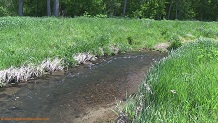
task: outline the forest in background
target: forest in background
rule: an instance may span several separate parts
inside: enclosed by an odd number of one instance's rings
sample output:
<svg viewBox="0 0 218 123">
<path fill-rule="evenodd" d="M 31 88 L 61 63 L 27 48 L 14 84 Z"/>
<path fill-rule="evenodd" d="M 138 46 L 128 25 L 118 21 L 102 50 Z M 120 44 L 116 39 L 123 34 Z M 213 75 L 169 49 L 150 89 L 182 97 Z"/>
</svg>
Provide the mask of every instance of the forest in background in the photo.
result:
<svg viewBox="0 0 218 123">
<path fill-rule="evenodd" d="M 172 20 L 176 19 L 181 20 L 190 20 L 213 21 L 218 21 L 218 0 L 0 0 L 0 16 L 16 16 L 21 15 L 38 17 L 55 15 L 56 16 L 62 16 L 71 17 L 87 15 L 93 16 L 104 17 L 117 17 L 123 16 L 133 18 L 147 18 L 159 20 L 164 19 L 168 19 Z M 18 11 L 20 7 L 20 12 Z"/>
</svg>

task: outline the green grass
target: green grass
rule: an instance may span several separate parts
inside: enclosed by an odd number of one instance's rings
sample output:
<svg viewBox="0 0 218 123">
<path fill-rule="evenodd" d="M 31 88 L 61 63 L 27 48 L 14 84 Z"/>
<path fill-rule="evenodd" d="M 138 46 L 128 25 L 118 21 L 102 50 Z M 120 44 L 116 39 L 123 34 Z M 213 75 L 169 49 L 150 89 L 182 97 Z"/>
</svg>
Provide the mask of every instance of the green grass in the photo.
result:
<svg viewBox="0 0 218 123">
<path fill-rule="evenodd" d="M 113 54 L 113 48 L 116 47 L 121 51 L 134 50 L 141 48 L 151 48 L 156 44 L 162 42 L 169 42 L 186 41 L 204 38 L 208 40 L 218 40 L 218 22 L 181 21 L 167 21 L 169 20 L 158 21 L 147 19 L 126 19 L 104 18 L 89 18 L 85 17 L 71 18 L 41 18 L 19 17 L 0 17 L 0 70 L 8 68 L 12 66 L 18 67 L 22 65 L 31 63 L 38 64 L 42 62 L 45 58 L 53 58 L 57 57 L 65 60 L 66 65 L 73 65 L 75 62 L 72 55 L 78 53 L 88 52 L 95 55 L 109 55 Z M 139 123 L 146 122 L 217 122 L 218 118 L 218 105 L 217 101 L 218 93 L 218 79 L 217 75 L 218 71 L 218 44 L 204 40 L 197 43 L 186 44 L 171 54 L 165 59 L 155 64 L 150 71 L 145 82 L 141 85 L 139 93 L 135 96 L 137 100 L 128 102 L 125 110 L 134 121 Z M 138 115 L 134 112 L 137 106 L 143 109 Z M 148 85 L 150 85 L 152 93 L 150 93 Z"/>
<path fill-rule="evenodd" d="M 84 17 L 72 18 L 42 18 L 20 17 L 0 17 L 0 69 L 5 69 L 11 66 L 18 67 L 22 65 L 31 63 L 38 64 L 46 58 L 51 58 L 58 57 L 64 59 L 68 65 L 73 65 L 74 61 L 72 57 L 73 54 L 83 52 L 88 52 L 98 56 L 103 54 L 110 55 L 114 52 L 110 48 L 115 47 L 122 51 L 139 49 L 140 48 L 151 48 L 156 44 L 160 42 L 165 42 L 177 40 L 191 40 L 203 37 L 218 39 L 218 31 L 217 22 L 180 21 L 166 21 L 168 20 L 159 21 L 144 19 L 126 19 L 104 18 L 88 18 Z"/>
<path fill-rule="evenodd" d="M 213 123 L 218 122 L 218 67 L 218 43 L 213 42 L 209 40 L 200 40 L 197 42 L 191 43 L 184 45 L 180 48 L 175 51 L 171 52 L 169 56 L 159 62 L 155 63 L 148 73 L 146 81 L 140 86 L 140 90 L 135 101 L 129 101 L 125 110 L 133 120 L 134 117 L 134 123 L 138 123 L 149 122 L 153 123 L 166 122 L 166 123 L 173 122 L 178 122 Z M 135 110 L 138 105 L 142 110 L 137 115 Z M 148 85 L 150 86 L 151 92 L 148 91 Z M 140 101 L 142 104 L 140 106 Z"/>
</svg>

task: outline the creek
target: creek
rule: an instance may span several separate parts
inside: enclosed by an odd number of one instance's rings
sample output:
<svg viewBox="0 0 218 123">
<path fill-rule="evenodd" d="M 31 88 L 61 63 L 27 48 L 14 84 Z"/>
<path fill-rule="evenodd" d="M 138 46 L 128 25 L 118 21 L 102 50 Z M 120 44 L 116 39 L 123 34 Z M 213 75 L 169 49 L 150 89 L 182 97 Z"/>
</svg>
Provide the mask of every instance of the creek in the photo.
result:
<svg viewBox="0 0 218 123">
<path fill-rule="evenodd" d="M 100 122 L 104 120 L 114 120 L 115 114 L 110 109 L 115 107 L 117 101 L 125 101 L 128 96 L 136 92 L 140 83 L 144 80 L 147 72 L 152 63 L 162 58 L 167 55 L 165 54 L 153 51 L 142 51 L 138 52 L 133 52 L 100 58 L 95 62 L 78 66 L 66 71 L 55 72 L 53 75 L 46 75 L 40 78 L 20 83 L 17 85 L 0 88 L 0 118 L 6 118 L 4 117 L 13 118 L 49 118 L 49 121 L 39 121 L 37 122 L 62 123 L 85 123 Z M 17 121 L 0 121 L 0 123 L 8 122 L 12 123 Z M 22 121 L 25 122 L 32 122 L 30 121 Z M 31 121 L 35 123 L 36 121 Z"/>
</svg>

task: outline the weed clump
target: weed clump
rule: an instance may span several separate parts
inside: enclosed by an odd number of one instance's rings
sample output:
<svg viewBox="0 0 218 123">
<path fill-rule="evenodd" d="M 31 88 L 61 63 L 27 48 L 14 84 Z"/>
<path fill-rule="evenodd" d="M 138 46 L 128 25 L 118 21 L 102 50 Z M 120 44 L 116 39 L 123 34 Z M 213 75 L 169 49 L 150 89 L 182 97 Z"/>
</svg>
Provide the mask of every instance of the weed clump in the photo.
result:
<svg viewBox="0 0 218 123">
<path fill-rule="evenodd" d="M 127 37 L 127 40 L 129 45 L 133 45 L 133 39 L 130 35 L 130 37 Z"/>
<path fill-rule="evenodd" d="M 181 41 L 174 41 L 172 42 L 171 42 L 170 46 L 166 49 L 168 50 L 176 50 L 178 48 L 182 46 L 182 45 Z"/>
<path fill-rule="evenodd" d="M 170 43 L 171 41 L 169 48 L 168 46 L 167 50 L 175 50 L 183 45 L 182 44 L 182 43 L 180 39 L 178 38 L 180 37 L 175 36 L 171 39 Z"/>
</svg>

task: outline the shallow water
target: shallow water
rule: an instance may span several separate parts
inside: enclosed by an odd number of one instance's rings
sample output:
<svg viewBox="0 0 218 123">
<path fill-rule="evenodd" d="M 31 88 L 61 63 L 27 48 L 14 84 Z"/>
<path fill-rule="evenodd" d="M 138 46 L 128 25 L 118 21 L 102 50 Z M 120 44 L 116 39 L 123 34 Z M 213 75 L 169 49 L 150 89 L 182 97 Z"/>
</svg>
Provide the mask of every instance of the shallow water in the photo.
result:
<svg viewBox="0 0 218 123">
<path fill-rule="evenodd" d="M 66 72 L 58 72 L 53 75 L 47 75 L 39 79 L 33 80 L 28 81 L 28 84 L 22 83 L 14 87 L 0 88 L 0 118 L 6 117 L 15 118 L 26 118 L 30 117 L 35 118 L 49 118 L 49 120 L 44 122 L 61 122 L 65 123 L 76 122 L 91 122 L 92 118 L 84 119 L 83 117 L 88 114 L 91 110 L 99 108 L 106 108 L 111 106 L 115 104 L 115 101 L 124 100 L 124 102 L 127 96 L 137 91 L 138 86 L 144 79 L 146 72 L 151 65 L 154 61 L 163 58 L 167 54 L 162 54 L 158 52 L 148 51 L 146 52 L 135 52 L 122 54 L 114 56 L 99 58 L 95 63 L 91 64 L 83 65 L 73 68 Z M 17 122 L 15 121 L 7 121 L 10 122 Z M 5 121 L 0 121 L 0 122 L 7 122 Z M 27 121 L 28 123 L 31 121 Z"/>
</svg>

